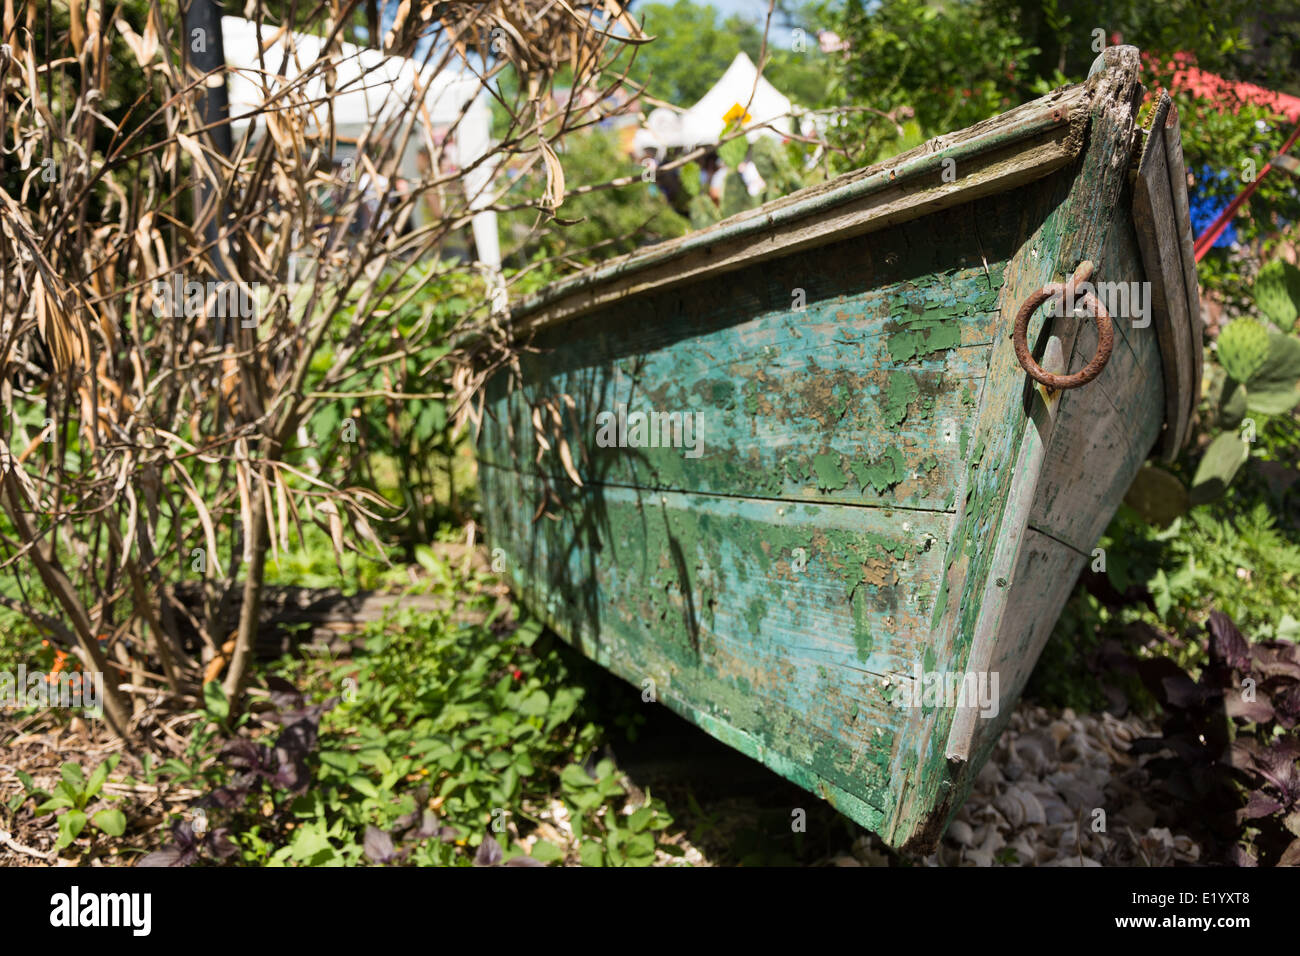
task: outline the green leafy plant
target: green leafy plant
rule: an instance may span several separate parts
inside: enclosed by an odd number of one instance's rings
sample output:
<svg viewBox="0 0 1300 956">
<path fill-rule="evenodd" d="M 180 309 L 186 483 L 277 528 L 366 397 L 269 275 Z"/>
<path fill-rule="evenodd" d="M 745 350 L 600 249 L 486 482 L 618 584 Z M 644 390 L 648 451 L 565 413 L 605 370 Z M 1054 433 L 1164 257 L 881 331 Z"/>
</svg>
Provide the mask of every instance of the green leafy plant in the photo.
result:
<svg viewBox="0 0 1300 956">
<path fill-rule="evenodd" d="M 1219 342 L 1219 358 L 1230 380 L 1225 384 L 1220 410 L 1225 426 L 1234 427 L 1247 411 L 1265 414 L 1286 414 L 1300 403 L 1300 339 L 1286 333 L 1268 333 L 1260 323 L 1248 318 L 1238 318 L 1223 329 Z"/>
<path fill-rule="evenodd" d="M 18 775 L 29 796 L 38 801 L 37 814 L 56 813 L 58 822 L 58 837 L 54 848 L 61 850 L 72 844 L 82 833 L 88 824 L 108 836 L 119 837 L 125 832 L 126 818 L 119 809 L 106 808 L 88 813 L 88 809 L 101 792 L 109 774 L 118 764 L 121 755 L 114 754 L 99 764 L 88 777 L 78 763 L 66 762 L 61 767 L 61 778 L 51 794 L 36 788 L 32 776 L 20 771 Z"/>
<path fill-rule="evenodd" d="M 428 574 L 423 592 L 446 600 L 445 611 L 401 611 L 366 628 L 363 649 L 348 658 L 312 657 L 282 661 L 279 676 L 266 678 L 273 709 L 208 741 L 186 773 L 207 791 L 197 806 L 206 811 L 208 828 L 198 833 L 189 819 L 175 819 L 169 843 L 145 861 L 149 865 L 530 865 L 566 862 L 607 865 L 643 865 L 655 860 L 661 833 L 674 822 L 661 802 L 632 788 L 612 761 L 597 758 L 603 735 L 584 706 L 585 689 L 571 667 L 586 668 L 531 620 L 510 625 L 487 587 L 497 579 L 448 562 L 436 547 L 421 547 L 420 562 Z M 542 818 L 563 806 L 564 829 Z M 207 705 L 214 718 L 223 708 L 215 696 Z M 166 764 L 158 772 L 165 777 L 175 768 Z"/>
<path fill-rule="evenodd" d="M 1300 270 L 1290 263 L 1280 259 L 1274 259 L 1263 266 L 1257 275 L 1253 287 L 1252 294 L 1256 305 L 1270 320 L 1283 329 L 1291 329 L 1300 313 Z"/>
<path fill-rule="evenodd" d="M 1250 457 L 1253 443 L 1272 416 L 1291 418 L 1300 401 L 1300 337 L 1285 331 L 1272 331 L 1256 317 L 1241 316 L 1221 328 L 1214 348 L 1207 353 L 1206 374 L 1209 385 L 1204 421 L 1213 436 L 1200 459 L 1192 479 L 1189 502 L 1194 505 L 1213 501 L 1224 493 Z M 1277 259 L 1262 268 L 1252 296 L 1262 312 L 1266 302 L 1272 310 L 1271 320 L 1288 315 L 1288 288 L 1300 274 Z M 1294 323 L 1294 314 L 1282 323 L 1284 327 Z"/>
<path fill-rule="evenodd" d="M 1218 356 L 1226 371 L 1236 382 L 1247 383 L 1268 358 L 1270 347 L 1268 330 L 1260 323 L 1250 318 L 1238 318 L 1222 329 L 1218 339 Z"/>
<path fill-rule="evenodd" d="M 1228 431 L 1220 434 L 1211 442 L 1201 459 L 1194 476 L 1188 501 L 1194 504 L 1206 502 L 1220 496 L 1249 458 L 1250 446 L 1237 432 Z"/>
</svg>

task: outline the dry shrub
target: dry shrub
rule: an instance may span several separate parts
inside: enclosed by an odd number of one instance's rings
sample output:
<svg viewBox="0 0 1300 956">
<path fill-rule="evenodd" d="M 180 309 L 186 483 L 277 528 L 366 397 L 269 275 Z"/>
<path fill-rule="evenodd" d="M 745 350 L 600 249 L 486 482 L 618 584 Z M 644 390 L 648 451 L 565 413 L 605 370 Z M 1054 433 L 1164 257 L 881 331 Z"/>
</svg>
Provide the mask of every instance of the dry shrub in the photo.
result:
<svg viewBox="0 0 1300 956">
<path fill-rule="evenodd" d="M 597 117 L 551 98 L 557 72 L 570 73 L 575 94 L 594 89 L 597 103 L 624 81 L 613 61 L 642 36 L 617 2 L 403 2 L 383 51 L 408 56 L 429 31 L 439 38 L 421 64 L 427 78 L 468 68 L 510 118 L 507 130 L 478 161 L 450 170 L 441 162 L 444 139 L 413 91 L 405 103 L 376 67 L 362 77 L 387 103 L 360 139 L 356 170 L 331 164 L 337 138 L 334 106 L 347 90 L 343 25 L 367 18 L 377 38 L 376 5 L 337 2 L 301 8 L 291 30 L 260 0 L 251 0 L 242 12 L 290 47 L 295 67 L 263 50 L 264 67 L 252 77 L 265 98 L 228 154 L 204 93 L 215 80 L 190 63 L 186 24 L 158 2 L 113 10 L 84 2 L 5 2 L 0 56 L 0 284 L 0 566 L 13 583 L 0 585 L 0 603 L 26 617 L 57 643 L 77 649 L 88 669 L 179 695 L 220 674 L 228 697 L 239 698 L 252 651 L 267 551 L 289 549 L 307 520 L 324 527 L 338 552 L 350 547 L 382 553 L 382 520 L 392 507 L 371 489 L 338 486 L 301 431 L 320 401 L 367 379 L 380 390 L 429 329 L 398 337 L 391 317 L 394 289 L 402 302 L 435 300 L 448 269 L 437 250 L 481 208 L 505 208 L 502 169 L 544 168 L 549 186 L 535 204 L 544 223 L 566 192 L 555 143 Z M 116 733 L 130 735 L 143 707 L 109 679 L 104 712 Z M 431 171 L 400 194 L 396 186 L 398 159 L 410 141 L 425 144 Z M 444 336 L 489 326 L 501 277 L 488 276 L 477 304 Z M 200 577 L 202 601 L 180 601 L 176 585 Z M 315 33 L 323 43 L 298 46 L 292 31 Z M 176 281 L 199 298 L 166 298 Z M 123 70 L 135 99 L 119 103 Z M 437 211 L 414 224 L 421 206 Z"/>
</svg>

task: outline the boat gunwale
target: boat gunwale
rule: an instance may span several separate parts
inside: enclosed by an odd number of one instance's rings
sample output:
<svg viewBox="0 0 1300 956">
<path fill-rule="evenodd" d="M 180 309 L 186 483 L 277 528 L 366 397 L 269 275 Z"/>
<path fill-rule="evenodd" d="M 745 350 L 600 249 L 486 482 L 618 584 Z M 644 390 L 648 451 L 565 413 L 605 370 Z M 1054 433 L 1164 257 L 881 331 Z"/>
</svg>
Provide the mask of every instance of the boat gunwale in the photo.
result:
<svg viewBox="0 0 1300 956">
<path fill-rule="evenodd" d="M 672 262 L 694 252 L 713 252 L 719 247 L 752 240 L 766 232 L 819 217 L 848 204 L 947 170 L 946 162 L 967 162 L 1024 145 L 1027 154 L 1045 137 L 1059 141 L 1061 152 L 1056 156 L 1045 156 L 1023 168 L 1023 183 L 1053 172 L 1080 153 L 1087 124 L 1091 82 L 1066 86 L 967 128 L 932 138 L 914 148 L 889 159 L 796 192 L 677 239 L 655 244 L 565 278 L 510 306 L 510 323 L 517 331 L 574 318 L 608 305 L 604 300 L 563 308 L 574 297 Z M 867 210 L 861 218 L 820 234 L 815 242 L 777 249 L 773 254 L 780 255 L 830 243 L 860 232 L 875 218 L 888 218 L 887 226 L 930 213 L 935 207 L 920 203 L 914 216 L 889 215 L 889 209 Z M 683 277 L 655 282 L 651 288 L 660 289 L 749 264 L 753 259 L 737 264 L 719 261 Z M 959 205 L 967 194 L 959 179 L 945 185 L 958 187 L 940 195 Z M 640 287 L 627 294 L 649 291 Z"/>
</svg>

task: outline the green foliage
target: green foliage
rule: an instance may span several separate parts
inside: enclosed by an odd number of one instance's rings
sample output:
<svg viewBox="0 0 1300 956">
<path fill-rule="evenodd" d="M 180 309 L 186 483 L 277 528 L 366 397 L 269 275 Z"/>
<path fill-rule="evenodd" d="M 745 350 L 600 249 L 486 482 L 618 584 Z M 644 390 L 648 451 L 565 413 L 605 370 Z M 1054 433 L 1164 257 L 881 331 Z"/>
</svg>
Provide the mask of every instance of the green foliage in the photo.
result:
<svg viewBox="0 0 1300 956">
<path fill-rule="evenodd" d="M 1184 51 L 1194 55 L 1204 68 L 1219 71 L 1248 63 L 1255 80 L 1275 80 L 1284 73 L 1250 50 L 1249 22 L 1263 10 L 1281 10 L 1285 0 L 1163 0 L 990 0 L 985 6 L 1011 29 L 1018 31 L 1036 50 L 1027 64 L 1033 75 L 1045 77 L 1056 71 L 1078 80 L 1086 74 L 1101 42 L 1133 44 L 1143 51 L 1170 53 Z"/>
<path fill-rule="evenodd" d="M 1263 364 L 1269 353 L 1269 341 L 1268 330 L 1258 322 L 1249 318 L 1241 318 L 1233 321 L 1223 328 L 1218 339 L 1218 357 L 1228 374 L 1237 382 L 1247 382 Z"/>
<path fill-rule="evenodd" d="M 971 125 L 1023 102 L 1034 82 L 1028 65 L 1038 49 L 985 3 L 962 2 L 935 6 L 922 0 L 887 0 L 868 6 L 854 0 L 847 3 L 837 30 L 852 46 L 833 91 L 841 101 L 870 109 L 852 113 L 832 131 L 836 143 L 848 153 L 841 161 L 844 168 L 853 168 L 898 152 L 914 136 L 924 139 Z M 911 116 L 917 124 L 911 135 L 902 125 Z"/>
<path fill-rule="evenodd" d="M 1248 459 L 1258 432 L 1277 416 L 1289 420 L 1300 401 L 1300 337 L 1290 332 L 1270 332 L 1263 323 L 1247 315 L 1233 320 L 1222 328 L 1213 349 L 1207 351 L 1206 374 L 1208 389 L 1201 422 L 1213 437 L 1202 456 L 1192 480 L 1192 503 L 1204 503 L 1220 496 Z M 1265 288 L 1274 283 L 1286 284 L 1285 274 L 1271 269 L 1267 275 L 1281 278 L 1265 279 Z M 1256 290 L 1254 299 L 1267 298 L 1273 293 Z"/>
<path fill-rule="evenodd" d="M 1161 549 L 1159 567 L 1144 580 L 1153 597 L 1158 620 L 1185 632 L 1213 606 L 1246 625 L 1261 640 L 1294 630 L 1294 596 L 1300 571 L 1300 549 L 1277 528 L 1277 522 L 1265 502 L 1257 502 L 1239 513 L 1227 507 L 1190 511 L 1187 517 L 1157 538 L 1167 546 Z M 1138 573 L 1135 566 L 1128 573 Z"/>
<path fill-rule="evenodd" d="M 364 650 L 347 659 L 285 659 L 280 670 L 313 698 L 342 698 L 322 719 L 310 784 L 300 795 L 270 785 L 216 822 L 236 847 L 228 862 L 270 866 L 353 865 L 371 861 L 423 865 L 463 865 L 528 856 L 542 864 L 564 860 L 591 865 L 646 865 L 654 860 L 660 834 L 673 823 L 661 801 L 633 795 L 613 762 L 595 759 L 603 735 L 584 710 L 584 689 L 570 669 L 571 656 L 533 620 L 510 626 L 484 586 L 496 581 L 486 576 L 467 578 L 429 549 L 420 550 L 421 564 L 438 566 L 431 592 L 447 599 L 445 612 L 397 611 L 391 619 L 366 628 Z M 211 741 L 182 775 L 192 785 L 225 786 L 234 772 L 210 755 Z M 558 845 L 549 831 L 537 833 L 542 813 L 550 814 L 559 800 L 572 830 L 572 845 Z M 397 834 L 424 816 L 423 837 L 404 846 Z M 398 851 L 376 856 L 375 844 Z M 484 841 L 501 843 L 499 856 Z M 178 769 L 165 764 L 164 777 Z M 220 700 L 208 707 L 219 714 Z"/>
<path fill-rule="evenodd" d="M 1300 382 L 1300 337 L 1283 333 L 1273 333 L 1268 336 L 1268 350 L 1262 362 L 1243 383 L 1247 387 L 1246 402 L 1248 409 L 1266 414 L 1284 414 L 1290 412 L 1300 400 L 1300 391 L 1296 390 Z"/>
<path fill-rule="evenodd" d="M 580 265 L 627 253 L 637 246 L 682 235 L 688 230 L 687 222 L 667 204 L 655 183 L 636 181 L 626 186 L 575 193 L 576 188 L 602 185 L 620 177 L 642 178 L 644 170 L 622 153 L 612 137 L 599 130 L 567 137 L 560 154 L 568 195 L 556 213 L 558 221 L 538 223 L 534 213 L 522 212 L 502 216 L 502 225 L 508 240 L 514 238 L 516 247 L 507 257 L 521 266 L 531 259 L 561 257 Z M 539 195 L 545 184 L 540 176 L 524 177 L 515 188 Z"/>
<path fill-rule="evenodd" d="M 706 93 L 741 51 L 757 64 L 763 45 L 762 23 L 734 14 L 721 19 L 712 5 L 683 0 L 672 3 L 649 3 L 635 7 L 636 16 L 643 17 L 646 31 L 657 39 L 640 47 L 628 73 L 634 83 L 645 86 L 650 95 L 686 109 Z M 779 90 L 798 105 L 811 108 L 822 105 L 827 94 L 830 60 L 816 45 L 816 29 L 831 23 L 823 4 L 803 4 L 793 12 L 793 18 L 774 18 L 763 75 Z M 786 39 L 794 28 L 804 29 L 806 41 L 802 50 L 792 50 Z"/>
<path fill-rule="evenodd" d="M 1212 500 L 1220 496 L 1249 457 L 1249 443 L 1233 432 L 1225 432 L 1218 435 L 1210 444 L 1197 467 L 1192 483 L 1190 503 L 1197 504 Z"/>
<path fill-rule="evenodd" d="M 1257 275 L 1252 290 L 1255 303 L 1261 312 L 1271 321 L 1284 330 L 1290 330 L 1300 314 L 1300 269 L 1282 259 L 1274 259 L 1263 266 Z"/>
<path fill-rule="evenodd" d="M 1157 599 L 1157 608 L 1204 608 L 1206 592 L 1213 593 L 1217 606 L 1235 619 L 1247 621 L 1252 633 L 1263 639 L 1300 637 L 1293 613 L 1300 610 L 1293 602 L 1300 570 L 1300 549 L 1291 535 L 1284 532 L 1265 502 L 1258 501 L 1242 512 L 1220 509 L 1192 512 L 1185 536 L 1174 536 L 1171 554 L 1186 558 L 1187 576 L 1170 582 L 1167 602 Z M 1210 585 L 1198 594 L 1195 584 L 1198 576 Z"/>
<path fill-rule="evenodd" d="M 20 664 L 25 665 L 29 672 L 43 671 L 49 673 L 53 662 L 54 649 L 48 645 L 48 641 L 43 641 L 35 625 L 17 612 L 0 608 L 0 661 L 0 670 L 15 673 Z M 18 582 L 15 575 L 8 580 L 0 576 L 0 595 L 11 596 L 10 589 L 17 589 Z M 0 534 L 8 533 L 4 514 L 0 511 Z"/>
<path fill-rule="evenodd" d="M 71 762 L 62 763 L 59 780 L 52 793 L 36 788 L 32 776 L 19 770 L 18 777 L 26 792 L 16 797 L 9 808 L 12 812 L 28 797 L 36 801 L 36 814 L 57 813 L 58 835 L 54 848 L 61 851 L 72 844 L 83 832 L 88 824 L 108 836 L 119 837 L 125 832 L 126 820 L 121 810 L 106 807 L 98 810 L 91 810 L 91 804 L 98 796 L 101 800 L 116 799 L 110 796 L 99 797 L 110 772 L 117 766 L 121 755 L 114 754 L 100 763 L 88 777 L 79 764 Z"/>
</svg>

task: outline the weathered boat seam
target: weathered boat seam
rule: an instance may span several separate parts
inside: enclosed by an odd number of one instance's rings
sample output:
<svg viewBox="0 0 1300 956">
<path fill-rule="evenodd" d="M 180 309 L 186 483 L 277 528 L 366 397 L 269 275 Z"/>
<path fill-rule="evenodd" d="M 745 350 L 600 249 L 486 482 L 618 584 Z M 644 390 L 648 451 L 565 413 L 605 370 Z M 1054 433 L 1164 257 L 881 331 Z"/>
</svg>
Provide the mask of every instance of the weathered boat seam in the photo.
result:
<svg viewBox="0 0 1300 956">
<path fill-rule="evenodd" d="M 851 500 L 783 497 L 774 497 L 758 494 L 745 494 L 628 484 L 620 482 L 598 481 L 585 481 L 583 487 L 642 491 L 652 495 L 669 494 L 682 497 L 694 496 L 729 500 L 760 501 L 781 505 L 813 505 L 856 508 L 891 513 L 896 511 L 920 515 L 937 515 L 954 514 L 954 509 L 941 507 L 927 508 L 904 504 L 867 502 Z M 477 465 L 524 477 L 524 473 L 515 468 L 488 460 L 479 460 Z M 554 473 L 553 478 L 568 481 L 567 477 Z"/>
</svg>

